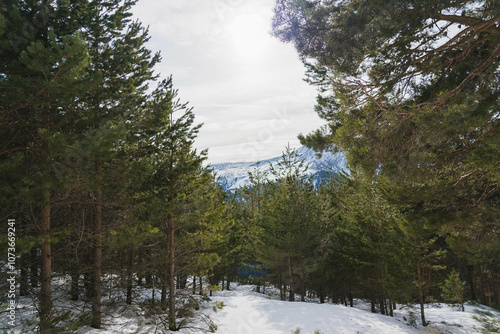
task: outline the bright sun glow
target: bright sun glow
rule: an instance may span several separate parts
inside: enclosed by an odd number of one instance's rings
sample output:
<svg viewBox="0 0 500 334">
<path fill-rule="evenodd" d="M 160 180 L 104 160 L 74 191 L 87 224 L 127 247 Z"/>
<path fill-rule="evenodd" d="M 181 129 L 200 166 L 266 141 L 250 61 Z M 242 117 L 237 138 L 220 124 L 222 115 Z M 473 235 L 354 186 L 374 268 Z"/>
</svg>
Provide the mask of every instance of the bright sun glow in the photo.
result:
<svg viewBox="0 0 500 334">
<path fill-rule="evenodd" d="M 236 54 L 236 56 L 243 60 L 248 61 L 256 60 L 263 55 L 271 38 L 268 32 L 269 23 L 266 18 L 255 14 L 243 14 L 236 17 L 228 26 L 228 33 Z"/>
</svg>

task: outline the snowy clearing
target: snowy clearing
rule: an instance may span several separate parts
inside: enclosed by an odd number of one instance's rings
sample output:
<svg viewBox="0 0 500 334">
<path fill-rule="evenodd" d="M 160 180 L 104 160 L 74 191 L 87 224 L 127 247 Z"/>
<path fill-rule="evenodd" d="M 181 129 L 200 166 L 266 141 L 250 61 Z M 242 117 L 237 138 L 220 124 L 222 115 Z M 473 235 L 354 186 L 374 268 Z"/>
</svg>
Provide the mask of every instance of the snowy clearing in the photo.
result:
<svg viewBox="0 0 500 334">
<path fill-rule="evenodd" d="M 254 292 L 255 286 L 241 285 L 230 291 L 215 291 L 211 301 L 202 303 L 196 319 L 190 324 L 191 328 L 178 331 L 183 334 L 209 332 L 207 315 L 217 327 L 215 333 L 224 334 L 288 334 L 292 333 L 311 334 L 356 334 L 425 333 L 460 334 L 497 332 L 500 328 L 500 312 L 481 305 L 466 305 L 466 312 L 459 312 L 457 308 L 444 304 L 429 304 L 426 309 L 426 318 L 431 324 L 425 328 L 419 325 L 420 315 L 417 307 L 398 307 L 393 317 L 370 313 L 368 304 L 358 301 L 354 308 L 331 304 L 321 304 L 313 302 L 292 302 L 277 300 L 276 293 L 269 295 Z M 103 301 L 105 316 L 103 320 L 103 329 L 99 330 L 88 327 L 72 328 L 68 327 L 66 333 L 94 334 L 143 333 L 170 333 L 164 323 L 165 317 L 150 314 L 143 303 L 151 298 L 151 290 L 143 289 L 136 294 L 137 304 L 127 306 L 119 296 Z M 0 321 L 0 331 L 7 333 L 21 333 L 32 332 L 36 326 L 36 310 L 27 298 L 17 306 L 18 327 L 9 327 L 4 316 Z M 71 310 L 74 318 L 84 318 L 89 311 L 83 302 L 72 302 L 60 300 L 55 305 L 58 313 L 62 314 Z M 222 309 L 215 309 L 216 305 L 223 306 Z"/>
<path fill-rule="evenodd" d="M 461 312 L 450 306 L 437 304 L 433 307 L 426 308 L 427 318 L 430 324 L 427 328 L 420 326 L 412 327 L 403 318 L 409 319 L 409 309 L 398 310 L 394 317 L 390 317 L 340 305 L 296 302 L 290 302 L 270 299 L 265 295 L 252 292 L 252 286 L 240 286 L 234 291 L 226 291 L 218 292 L 214 300 L 222 302 L 227 306 L 222 310 L 210 315 L 219 326 L 216 333 L 227 334 L 287 334 L 292 333 L 299 328 L 303 334 L 313 334 L 316 330 L 323 334 L 352 333 L 480 333 L 481 324 L 472 318 L 479 307 L 468 306 L 465 313 Z M 488 309 L 493 313 L 500 318 L 500 313 Z M 419 313 L 415 310 L 418 324 Z"/>
</svg>

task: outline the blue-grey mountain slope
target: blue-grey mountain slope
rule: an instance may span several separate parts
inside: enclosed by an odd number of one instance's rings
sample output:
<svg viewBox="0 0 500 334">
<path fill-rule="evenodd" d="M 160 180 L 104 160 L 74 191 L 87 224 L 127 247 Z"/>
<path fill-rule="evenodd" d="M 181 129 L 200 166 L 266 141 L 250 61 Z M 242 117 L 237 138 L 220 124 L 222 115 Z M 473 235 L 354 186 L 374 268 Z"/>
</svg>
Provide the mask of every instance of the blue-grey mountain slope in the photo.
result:
<svg viewBox="0 0 500 334">
<path fill-rule="evenodd" d="M 247 162 L 225 163 L 211 165 L 218 177 L 218 181 L 222 186 L 225 191 L 234 192 L 236 189 L 250 184 L 248 172 L 254 172 L 257 167 L 259 171 L 268 170 L 270 164 L 274 165 L 281 160 L 281 156 L 258 162 Z M 314 185 L 316 186 L 326 177 L 328 172 L 336 172 L 346 168 L 347 161 L 344 152 L 334 154 L 330 152 L 324 152 L 320 158 L 317 158 L 317 154 L 304 146 L 296 150 L 299 155 L 299 159 L 304 161 L 309 167 L 306 173 L 313 176 Z"/>
</svg>

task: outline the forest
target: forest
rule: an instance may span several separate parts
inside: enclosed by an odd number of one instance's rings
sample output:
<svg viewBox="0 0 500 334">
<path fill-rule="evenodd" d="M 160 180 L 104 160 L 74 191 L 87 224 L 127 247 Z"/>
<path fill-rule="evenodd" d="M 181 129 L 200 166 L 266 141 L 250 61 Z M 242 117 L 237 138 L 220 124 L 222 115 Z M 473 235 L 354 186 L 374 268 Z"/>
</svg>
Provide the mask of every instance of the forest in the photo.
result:
<svg viewBox="0 0 500 334">
<path fill-rule="evenodd" d="M 301 142 L 321 154 L 327 150 L 346 153 L 350 170 L 333 173 L 315 188 L 295 150 L 286 148 L 279 163 L 265 172 L 250 172 L 251 184 L 229 194 L 223 191 L 207 161 L 207 152 L 193 148 L 199 129 L 192 106 L 179 99 L 171 77 L 164 79 L 154 71 L 162 56 L 148 49 L 149 31 L 130 14 L 136 0 L 3 0 L 0 6 L 0 265 L 0 314 L 9 316 L 9 303 L 28 296 L 36 307 L 37 321 L 29 327 L 41 333 L 55 333 L 86 326 L 101 328 L 105 314 L 104 295 L 118 294 L 127 304 L 134 304 L 134 291 L 144 286 L 154 291 L 147 305 L 150 312 L 164 315 L 164 327 L 173 332 L 187 326 L 198 305 L 193 296 L 208 298 L 214 290 L 229 289 L 232 282 L 253 283 L 260 292 L 269 287 L 279 288 L 281 301 L 311 298 L 352 307 L 354 299 L 367 299 L 373 312 L 391 316 L 399 304 L 419 304 L 421 325 L 426 326 L 425 304 L 441 301 L 463 305 L 468 300 L 500 309 L 500 2 L 493 0 L 406 0 L 366 1 L 276 0 L 271 33 L 283 42 L 293 44 L 306 69 L 306 81 L 319 89 L 315 109 L 326 125 L 311 133 L 298 135 Z M 56 307 L 61 300 L 83 301 L 89 310 L 83 314 Z"/>
</svg>

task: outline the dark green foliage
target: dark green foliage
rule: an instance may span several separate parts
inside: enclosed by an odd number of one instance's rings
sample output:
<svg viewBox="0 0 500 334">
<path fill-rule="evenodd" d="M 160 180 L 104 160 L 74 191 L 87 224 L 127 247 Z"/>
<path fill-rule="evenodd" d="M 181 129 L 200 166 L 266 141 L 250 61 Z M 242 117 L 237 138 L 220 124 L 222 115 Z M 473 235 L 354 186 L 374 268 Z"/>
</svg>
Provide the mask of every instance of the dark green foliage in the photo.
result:
<svg viewBox="0 0 500 334">
<path fill-rule="evenodd" d="M 199 253 L 206 252 L 212 254 L 224 221 L 221 211 L 224 196 L 215 184 L 211 171 L 202 165 L 206 155 L 191 148 L 200 126 L 194 126 L 194 115 L 191 109 L 178 101 L 170 78 L 159 83 L 153 93 L 147 90 L 158 79 L 152 68 L 160 59 L 159 54 L 153 54 L 145 45 L 149 38 L 147 29 L 133 19 L 130 10 L 136 1 L 63 1 L 2 1 L 0 16 L 0 185 L 1 217 L 17 219 L 18 251 L 22 254 L 23 270 L 22 286 L 24 291 L 41 283 L 40 304 L 40 332 L 47 332 L 57 325 L 52 313 L 52 276 L 68 273 L 72 280 L 70 293 L 73 300 L 84 298 L 92 304 L 91 326 L 100 328 L 102 313 L 101 308 L 102 278 L 109 274 L 120 272 L 127 291 L 126 302 L 131 303 L 136 273 L 154 274 L 160 265 L 175 259 L 165 256 L 165 251 L 173 249 L 173 239 L 167 239 L 174 233 L 192 242 L 193 252 L 177 251 L 185 255 L 177 266 L 187 272 L 188 265 Z M 172 222 L 172 216 L 177 221 L 174 229 L 167 228 L 165 222 Z M 163 247 L 160 251 L 151 247 L 162 239 Z M 162 284 L 166 285 L 169 277 L 160 275 Z M 175 328 L 175 311 L 169 325 Z M 140 256 L 148 256 L 151 261 L 140 260 Z M 174 293 L 170 293 L 170 299 L 175 301 Z"/>
<path fill-rule="evenodd" d="M 419 270 L 420 299 L 423 304 L 426 293 L 434 293 L 436 284 L 427 284 L 423 279 L 438 266 L 454 257 L 466 262 L 467 270 L 463 269 L 461 274 L 468 277 L 469 293 L 487 303 L 485 292 L 489 294 L 484 273 L 488 271 L 488 285 L 497 286 L 499 281 L 498 247 L 499 187 L 500 183 L 498 157 L 500 150 L 498 109 L 499 105 L 498 75 L 500 47 L 500 7 L 498 1 L 419 1 L 405 0 L 383 1 L 356 1 L 277 0 L 272 32 L 283 41 L 293 43 L 307 67 L 307 81 L 319 88 L 316 111 L 328 124 L 309 135 L 299 135 L 301 142 L 317 150 L 328 148 L 345 151 L 351 167 L 369 182 L 383 183 L 387 187 L 380 195 L 404 217 L 403 231 L 413 243 L 413 262 Z M 498 300 L 500 295 L 497 291 L 490 300 Z M 443 250 L 449 251 L 445 261 Z"/>
</svg>

